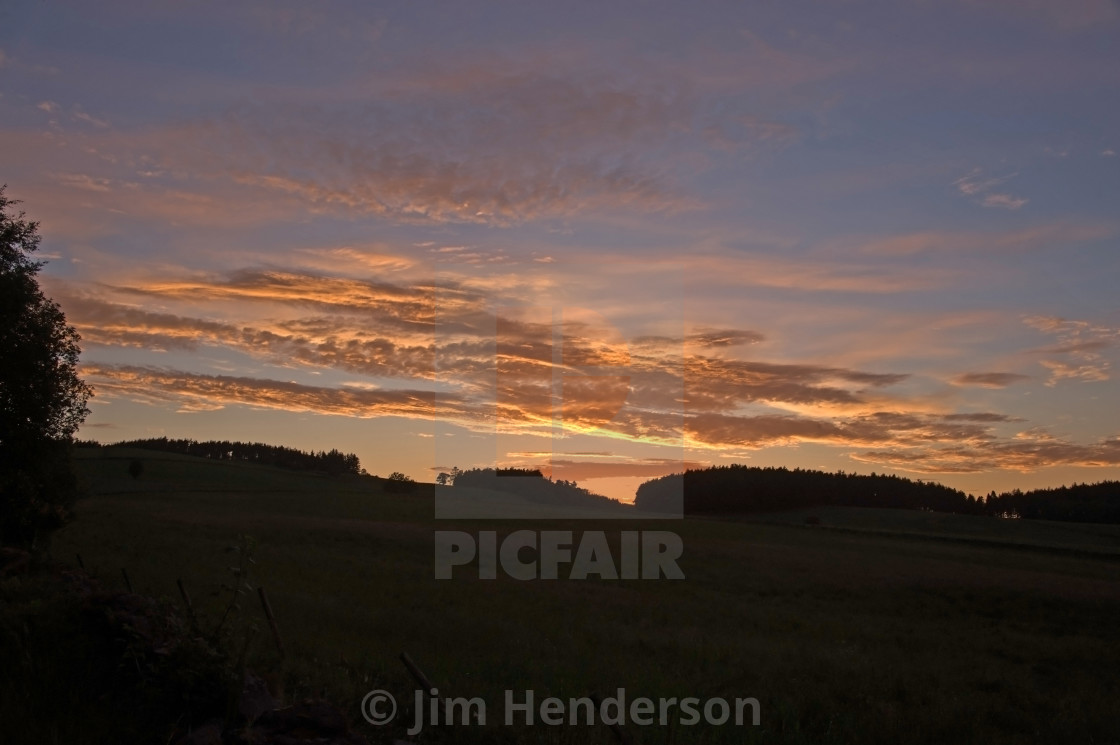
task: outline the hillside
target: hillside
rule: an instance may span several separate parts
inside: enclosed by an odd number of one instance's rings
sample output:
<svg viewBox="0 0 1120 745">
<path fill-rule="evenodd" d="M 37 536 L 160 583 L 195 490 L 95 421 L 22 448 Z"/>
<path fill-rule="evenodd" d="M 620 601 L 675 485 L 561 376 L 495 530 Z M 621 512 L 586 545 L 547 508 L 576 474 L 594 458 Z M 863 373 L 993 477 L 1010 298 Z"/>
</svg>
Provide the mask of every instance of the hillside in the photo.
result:
<svg viewBox="0 0 1120 745">
<path fill-rule="evenodd" d="M 964 515 L 915 510 L 851 507 L 825 507 L 751 515 L 748 519 L 770 523 L 816 527 L 824 529 L 920 539 L 969 542 L 1014 548 L 1080 553 L 1120 559 L 1120 525 L 1015 519 L 999 519 L 986 516 Z"/>
</svg>

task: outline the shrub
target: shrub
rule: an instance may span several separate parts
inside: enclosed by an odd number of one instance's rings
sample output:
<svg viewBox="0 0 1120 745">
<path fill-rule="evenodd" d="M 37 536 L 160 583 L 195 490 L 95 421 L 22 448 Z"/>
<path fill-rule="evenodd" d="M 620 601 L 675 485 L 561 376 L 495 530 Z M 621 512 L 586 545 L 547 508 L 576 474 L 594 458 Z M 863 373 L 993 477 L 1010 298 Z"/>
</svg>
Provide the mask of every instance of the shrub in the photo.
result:
<svg viewBox="0 0 1120 745">
<path fill-rule="evenodd" d="M 384 486 L 386 492 L 393 493 L 411 493 L 416 491 L 417 485 L 413 479 L 405 474 L 400 472 L 393 472 L 388 478 Z"/>
</svg>

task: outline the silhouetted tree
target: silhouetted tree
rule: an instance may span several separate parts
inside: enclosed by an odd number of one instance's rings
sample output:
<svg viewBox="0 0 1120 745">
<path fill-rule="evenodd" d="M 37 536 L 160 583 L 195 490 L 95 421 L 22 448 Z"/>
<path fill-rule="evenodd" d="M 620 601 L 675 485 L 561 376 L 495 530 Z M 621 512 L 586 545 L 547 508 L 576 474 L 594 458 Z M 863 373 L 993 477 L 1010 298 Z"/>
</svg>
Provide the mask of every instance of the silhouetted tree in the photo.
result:
<svg viewBox="0 0 1120 745">
<path fill-rule="evenodd" d="M 393 493 L 411 493 L 416 491 L 417 485 L 412 478 L 401 472 L 392 472 L 388 478 L 384 487 L 386 492 Z"/>
<path fill-rule="evenodd" d="M 61 308 L 42 293 L 36 276 L 43 264 L 30 258 L 39 245 L 38 223 L 25 220 L 22 212 L 13 215 L 9 211 L 17 202 L 8 199 L 0 186 L 0 540 L 35 547 L 39 539 L 65 522 L 78 488 L 70 462 L 71 438 L 89 412 L 86 405 L 92 391 L 77 375 L 80 336 L 67 322 Z"/>
</svg>

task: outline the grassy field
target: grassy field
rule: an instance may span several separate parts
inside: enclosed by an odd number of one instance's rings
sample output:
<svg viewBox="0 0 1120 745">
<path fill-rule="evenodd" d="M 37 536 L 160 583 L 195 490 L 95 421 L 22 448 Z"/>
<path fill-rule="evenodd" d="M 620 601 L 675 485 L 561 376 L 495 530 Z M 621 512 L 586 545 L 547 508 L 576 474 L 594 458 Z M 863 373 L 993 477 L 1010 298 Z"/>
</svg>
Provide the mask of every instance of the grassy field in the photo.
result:
<svg viewBox="0 0 1120 745">
<path fill-rule="evenodd" d="M 385 494 L 367 480 L 331 478 L 154 453 L 104 449 L 78 453 L 93 494 L 77 504 L 78 519 L 54 538 L 54 559 L 73 563 L 77 554 L 108 583 L 119 583 L 123 566 L 136 590 L 177 599 L 175 580 L 181 577 L 208 619 L 218 616 L 221 598 L 213 594 L 229 578 L 230 546 L 244 533 L 257 540 L 253 581 L 266 587 L 290 652 L 281 672 L 289 698 L 325 693 L 341 703 L 371 742 L 392 742 L 411 723 L 412 682 L 396 657 L 406 650 L 446 695 L 482 697 L 488 704 L 489 726 L 430 728 L 415 739 L 427 742 L 610 743 L 615 738 L 605 726 L 503 726 L 502 697 L 506 689 L 567 698 L 625 688 L 627 697 L 756 697 L 761 704 L 761 726 L 627 726 L 640 743 L 1120 743 L 1120 566 L 1115 529 L 876 510 L 832 510 L 818 513 L 822 526 L 805 527 L 804 515 L 790 514 L 763 521 L 435 521 L 430 487 L 415 494 Z M 465 573 L 448 582 L 433 580 L 433 530 L 523 529 L 675 530 L 684 540 L 683 581 L 552 581 L 480 580 Z M 395 727 L 376 729 L 362 723 L 358 702 L 373 687 L 393 691 L 403 707 Z M 257 669 L 279 669 L 268 635 L 257 635 L 250 661 Z M 135 456 L 145 463 L 140 479 L 130 479 L 126 467 Z M 261 616 L 256 605 L 246 605 L 242 622 Z"/>
<path fill-rule="evenodd" d="M 820 527 L 827 529 L 905 537 L 992 544 L 996 546 L 1018 546 L 1029 549 L 1051 550 L 1057 553 L 1111 556 L 1120 557 L 1120 525 L 1003 519 L 921 511 L 854 507 L 826 507 L 778 513 L 746 516 L 746 520 L 771 524 L 805 525 L 807 520 L 815 518 Z"/>
</svg>

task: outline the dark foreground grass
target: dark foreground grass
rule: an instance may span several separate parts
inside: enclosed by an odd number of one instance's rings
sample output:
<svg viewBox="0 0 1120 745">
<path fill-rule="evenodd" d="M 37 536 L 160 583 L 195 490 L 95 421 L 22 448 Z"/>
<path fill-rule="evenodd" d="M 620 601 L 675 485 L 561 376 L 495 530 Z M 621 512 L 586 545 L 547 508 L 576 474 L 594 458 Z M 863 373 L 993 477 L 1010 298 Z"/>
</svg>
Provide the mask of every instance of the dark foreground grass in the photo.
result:
<svg viewBox="0 0 1120 745">
<path fill-rule="evenodd" d="M 864 533 L 874 533 L 941 540 L 952 540 L 1005 545 L 1009 544 L 1050 550 L 1057 553 L 1092 555 L 1108 554 L 1120 559 L 1120 525 L 1012 519 L 911 510 L 853 507 L 824 507 L 786 512 L 747 515 L 740 518 L 747 521 L 777 524 L 806 525 L 809 521 L 824 528 Z"/>
<path fill-rule="evenodd" d="M 799 525 L 703 521 L 435 522 L 431 492 L 390 496 L 364 480 L 337 480 L 265 468 L 111 449 L 84 453 L 83 465 L 95 494 L 78 504 L 78 519 L 54 539 L 54 558 L 72 563 L 77 554 L 108 583 L 125 567 L 136 590 L 177 599 L 176 578 L 182 578 L 206 619 L 216 620 L 222 598 L 210 594 L 229 578 L 229 547 L 245 532 L 257 540 L 253 581 L 266 587 L 290 652 L 282 666 L 265 631 L 256 634 L 249 663 L 282 679 L 288 699 L 325 693 L 340 702 L 373 743 L 402 736 L 412 717 L 412 683 L 396 656 L 407 650 L 445 694 L 486 700 L 488 727 L 432 727 L 416 738 L 422 741 L 608 743 L 614 739 L 606 727 L 504 726 L 504 690 L 567 698 L 626 689 L 626 697 L 755 697 L 761 704 L 761 726 L 627 726 L 642 743 L 1120 743 L 1120 561 L 964 541 L 932 541 L 897 535 L 807 529 Z M 684 540 L 683 581 L 483 581 L 465 572 L 450 581 L 433 580 L 433 530 L 527 529 L 675 530 Z M 372 688 L 386 688 L 402 701 L 397 726 L 375 730 L 361 722 L 359 701 Z M 258 606 L 245 605 L 238 623 L 263 625 Z M 145 462 L 141 479 L 128 478 L 127 465 L 137 455 Z"/>
</svg>

